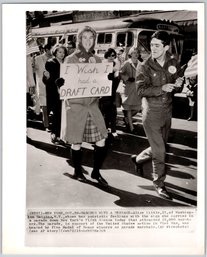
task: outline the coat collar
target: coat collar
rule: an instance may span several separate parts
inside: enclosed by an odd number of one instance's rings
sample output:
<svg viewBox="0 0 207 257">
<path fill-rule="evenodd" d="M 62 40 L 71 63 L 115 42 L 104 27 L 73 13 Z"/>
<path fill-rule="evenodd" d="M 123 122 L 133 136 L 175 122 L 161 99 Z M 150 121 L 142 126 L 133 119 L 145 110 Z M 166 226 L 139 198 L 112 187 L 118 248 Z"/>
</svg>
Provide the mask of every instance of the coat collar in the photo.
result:
<svg viewBox="0 0 207 257">
<path fill-rule="evenodd" d="M 131 66 L 136 70 L 137 68 L 132 61 L 130 57 L 130 59 L 128 61 Z M 138 67 L 138 62 L 137 65 Z"/>
</svg>

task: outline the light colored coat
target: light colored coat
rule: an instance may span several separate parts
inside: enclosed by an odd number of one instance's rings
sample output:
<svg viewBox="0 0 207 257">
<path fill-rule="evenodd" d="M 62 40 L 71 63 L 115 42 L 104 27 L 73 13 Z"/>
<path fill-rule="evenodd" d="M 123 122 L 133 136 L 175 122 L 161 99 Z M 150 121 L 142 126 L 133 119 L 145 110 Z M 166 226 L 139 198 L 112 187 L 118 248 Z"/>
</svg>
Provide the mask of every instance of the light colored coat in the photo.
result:
<svg viewBox="0 0 207 257">
<path fill-rule="evenodd" d="M 131 82 L 127 79 L 132 78 L 136 79 L 137 71 L 137 70 L 140 65 L 140 63 L 139 62 L 136 68 L 131 60 L 132 59 L 128 59 L 123 65 L 120 71 L 120 75 L 125 85 L 125 88 L 124 93 L 122 96 L 122 104 L 124 109 L 127 110 L 135 110 L 140 111 L 141 109 L 141 99 L 138 95 L 136 89 L 136 82 Z"/>
<path fill-rule="evenodd" d="M 99 97 L 87 97 L 85 98 L 79 98 L 71 99 L 63 101 L 62 108 L 62 113 L 61 134 L 61 138 L 66 142 L 71 144 L 82 143 L 83 136 L 85 128 L 87 118 L 88 114 L 90 114 L 94 122 L 98 128 L 103 137 L 107 138 L 107 132 L 104 120 L 98 105 L 99 101 Z M 65 62 L 68 63 L 80 63 L 78 58 L 74 52 L 71 56 L 66 57 Z M 101 63 L 101 59 L 94 55 L 94 57 L 97 63 Z"/>
<path fill-rule="evenodd" d="M 45 85 L 42 81 L 43 73 L 45 70 L 45 64 L 48 59 L 48 58 L 45 54 L 45 53 L 38 56 L 36 56 L 35 61 L 35 70 L 36 78 L 37 88 L 37 92 L 41 107 L 42 106 L 46 106 L 46 90 Z"/>
<path fill-rule="evenodd" d="M 29 88 L 34 87 L 35 87 L 35 83 L 33 74 L 32 63 L 30 55 L 27 55 L 27 59 L 26 60 L 27 64 L 27 68 L 26 72 L 27 70 L 26 76 L 27 74 L 26 78 L 27 76 L 27 93 L 29 92 Z"/>
</svg>

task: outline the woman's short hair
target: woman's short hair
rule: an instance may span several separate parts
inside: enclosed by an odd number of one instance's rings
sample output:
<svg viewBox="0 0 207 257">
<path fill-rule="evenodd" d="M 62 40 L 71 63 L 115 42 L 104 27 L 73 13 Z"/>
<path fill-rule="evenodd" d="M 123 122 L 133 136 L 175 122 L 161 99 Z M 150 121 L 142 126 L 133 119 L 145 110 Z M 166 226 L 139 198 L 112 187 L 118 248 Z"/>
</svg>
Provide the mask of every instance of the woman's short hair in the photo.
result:
<svg viewBox="0 0 207 257">
<path fill-rule="evenodd" d="M 114 53 L 116 59 L 117 54 L 115 50 L 112 48 L 110 48 L 105 52 L 104 57 L 106 59 L 110 56 L 111 56 L 112 53 Z"/>
<path fill-rule="evenodd" d="M 62 48 L 64 51 L 66 57 L 67 53 L 67 48 L 63 45 L 55 45 L 52 50 L 52 54 L 56 57 L 57 51 Z"/>
<path fill-rule="evenodd" d="M 138 54 L 139 56 L 140 54 L 140 53 L 139 49 L 135 47 L 132 47 L 129 49 L 128 56 L 130 59 L 132 57 L 132 53 L 136 51 Z"/>
</svg>

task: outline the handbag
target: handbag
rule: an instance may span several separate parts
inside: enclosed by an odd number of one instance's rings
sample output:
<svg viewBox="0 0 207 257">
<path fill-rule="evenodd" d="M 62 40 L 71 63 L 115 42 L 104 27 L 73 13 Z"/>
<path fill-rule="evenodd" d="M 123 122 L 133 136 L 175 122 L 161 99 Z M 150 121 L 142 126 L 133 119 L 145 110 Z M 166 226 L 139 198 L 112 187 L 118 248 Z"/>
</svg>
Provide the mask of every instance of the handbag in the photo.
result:
<svg viewBox="0 0 207 257">
<path fill-rule="evenodd" d="M 125 90 L 125 85 L 121 79 L 118 86 L 118 87 L 116 91 L 117 92 L 121 94 L 123 94 Z"/>
</svg>

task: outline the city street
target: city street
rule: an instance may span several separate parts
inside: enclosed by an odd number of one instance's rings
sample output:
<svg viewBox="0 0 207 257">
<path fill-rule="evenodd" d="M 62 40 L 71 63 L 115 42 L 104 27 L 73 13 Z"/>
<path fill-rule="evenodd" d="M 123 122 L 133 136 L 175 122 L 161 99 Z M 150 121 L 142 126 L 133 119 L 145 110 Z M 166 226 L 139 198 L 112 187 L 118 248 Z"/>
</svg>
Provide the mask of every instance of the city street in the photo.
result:
<svg viewBox="0 0 207 257">
<path fill-rule="evenodd" d="M 90 174 L 92 170 L 93 146 L 89 144 L 83 144 L 83 166 L 85 175 L 89 181 L 85 183 L 72 179 L 73 169 L 70 158 L 70 150 L 69 146 L 53 145 L 50 140 L 50 134 L 44 130 L 40 120 L 29 120 L 27 131 L 27 208 L 34 208 L 52 207 L 57 208 L 95 207 L 114 208 L 133 208 L 159 206 L 197 206 L 197 122 L 183 119 L 172 119 L 172 127 L 169 139 L 169 149 L 167 155 L 167 166 L 168 174 L 166 180 L 166 187 L 173 197 L 173 201 L 163 199 L 158 196 L 153 187 L 151 179 L 151 162 L 145 164 L 143 177 L 141 177 L 135 172 L 134 165 L 131 161 L 130 156 L 143 150 L 149 145 L 144 132 L 141 121 L 141 114 L 137 115 L 134 120 L 139 135 L 134 135 L 127 133 L 124 127 L 122 113 L 119 109 L 117 121 L 117 128 L 120 139 L 109 144 L 107 156 L 101 171 L 102 176 L 108 181 L 109 187 L 101 187 L 95 180 L 91 179 Z"/>
<path fill-rule="evenodd" d="M 135 117 L 134 122 L 138 135 L 128 133 L 124 127 L 122 110 L 118 109 L 117 128 L 119 136 L 119 141 L 107 141 L 108 149 L 107 155 L 101 171 L 102 176 L 108 181 L 109 187 L 101 187 L 96 180 L 91 179 L 91 173 L 93 165 L 93 146 L 89 144 L 83 144 L 83 160 L 82 164 L 87 181 L 83 183 L 72 178 L 73 169 L 70 157 L 70 146 L 51 144 L 50 134 L 44 130 L 40 117 L 28 120 L 27 127 L 27 207 L 32 208 L 52 207 L 59 208 L 87 207 L 122 208 L 133 208 L 157 206 L 197 206 L 197 121 L 187 121 L 189 113 L 189 104 L 185 93 L 176 96 L 173 103 L 174 111 L 171 132 L 169 136 L 169 144 L 167 148 L 166 165 L 167 170 L 166 187 L 173 197 L 173 201 L 163 199 L 158 196 L 154 189 L 152 181 L 152 162 L 145 163 L 143 175 L 137 174 L 130 156 L 139 153 L 149 145 L 143 129 L 140 114 Z M 116 50 L 119 45 L 127 56 L 130 48 L 137 47 L 140 53 L 140 57 L 145 60 L 141 53 L 149 54 L 149 41 L 153 31 L 163 29 L 170 34 L 172 39 L 170 53 L 180 60 L 182 64 L 186 64 L 197 50 L 197 11 L 173 11 L 169 12 L 143 11 L 93 12 L 72 11 L 64 12 L 27 12 L 27 23 L 28 33 L 36 42 L 37 46 L 63 44 L 71 55 L 71 42 L 76 43 L 77 34 L 80 28 L 85 25 L 93 27 L 98 35 L 93 51 L 102 59 L 109 47 Z M 37 54 L 31 46 L 28 56 L 33 57 Z M 79 58 L 80 63 L 86 59 Z"/>
</svg>

